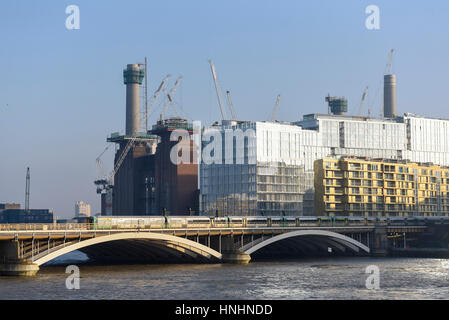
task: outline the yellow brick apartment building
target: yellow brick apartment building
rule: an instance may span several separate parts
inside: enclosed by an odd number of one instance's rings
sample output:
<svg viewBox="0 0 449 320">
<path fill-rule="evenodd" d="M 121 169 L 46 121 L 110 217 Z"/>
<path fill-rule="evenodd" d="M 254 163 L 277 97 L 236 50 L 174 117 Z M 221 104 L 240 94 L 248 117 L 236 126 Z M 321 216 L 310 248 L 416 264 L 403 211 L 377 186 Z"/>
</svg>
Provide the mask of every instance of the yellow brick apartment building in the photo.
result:
<svg viewBox="0 0 449 320">
<path fill-rule="evenodd" d="M 449 215 L 449 168 L 439 166 L 429 163 L 414 163 L 403 160 L 361 158 L 343 156 L 322 159 L 314 161 L 315 215 L 322 216 L 430 216 Z"/>
</svg>

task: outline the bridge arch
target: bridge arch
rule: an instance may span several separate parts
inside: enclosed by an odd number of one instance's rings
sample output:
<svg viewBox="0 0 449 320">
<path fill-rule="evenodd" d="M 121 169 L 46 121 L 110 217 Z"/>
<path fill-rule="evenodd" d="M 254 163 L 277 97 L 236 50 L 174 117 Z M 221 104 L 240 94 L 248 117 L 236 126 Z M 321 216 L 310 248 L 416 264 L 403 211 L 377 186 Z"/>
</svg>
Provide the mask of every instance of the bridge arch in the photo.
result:
<svg viewBox="0 0 449 320">
<path fill-rule="evenodd" d="M 241 250 L 250 255 L 265 247 L 269 245 L 283 240 L 296 238 L 299 237 L 313 237 L 316 239 L 322 238 L 323 242 L 330 247 L 334 247 L 338 250 L 343 250 L 346 248 L 358 253 L 361 250 L 366 253 L 370 253 L 370 248 L 360 242 L 342 234 L 334 232 L 323 230 L 298 230 L 277 235 L 273 237 L 257 241 L 254 243 L 250 243 L 242 247 Z"/>
<path fill-rule="evenodd" d="M 219 252 L 206 246 L 191 240 L 171 235 L 148 232 L 127 232 L 125 233 L 116 233 L 108 235 L 100 236 L 91 239 L 67 243 L 43 252 L 33 257 L 33 263 L 39 266 L 58 257 L 76 250 L 84 251 L 95 253 L 96 248 L 102 245 L 111 245 L 110 250 L 113 251 L 115 245 L 122 245 L 127 242 L 129 244 L 122 249 L 139 249 L 140 254 L 147 250 L 150 257 L 151 251 L 176 256 L 186 256 L 194 260 L 208 261 L 212 262 L 221 260 L 222 256 Z M 132 248 L 128 245 L 132 243 Z"/>
</svg>

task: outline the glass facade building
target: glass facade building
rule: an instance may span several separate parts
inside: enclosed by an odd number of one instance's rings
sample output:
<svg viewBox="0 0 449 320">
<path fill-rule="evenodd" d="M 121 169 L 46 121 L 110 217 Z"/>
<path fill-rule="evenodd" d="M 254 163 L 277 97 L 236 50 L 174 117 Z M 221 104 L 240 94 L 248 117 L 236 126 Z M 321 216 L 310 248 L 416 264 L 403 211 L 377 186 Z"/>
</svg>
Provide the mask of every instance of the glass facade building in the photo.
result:
<svg viewBox="0 0 449 320">
<path fill-rule="evenodd" d="M 445 166 L 449 165 L 449 120 L 428 118 L 408 114 L 392 119 L 381 119 L 323 114 L 311 114 L 304 116 L 302 121 L 289 123 L 269 122 L 225 122 L 221 125 L 210 126 L 203 129 L 203 157 L 200 167 L 201 213 L 207 215 L 314 215 L 314 161 L 335 155 L 406 160 L 423 163 L 427 162 Z M 212 159 L 204 159 L 204 151 L 210 154 Z"/>
</svg>

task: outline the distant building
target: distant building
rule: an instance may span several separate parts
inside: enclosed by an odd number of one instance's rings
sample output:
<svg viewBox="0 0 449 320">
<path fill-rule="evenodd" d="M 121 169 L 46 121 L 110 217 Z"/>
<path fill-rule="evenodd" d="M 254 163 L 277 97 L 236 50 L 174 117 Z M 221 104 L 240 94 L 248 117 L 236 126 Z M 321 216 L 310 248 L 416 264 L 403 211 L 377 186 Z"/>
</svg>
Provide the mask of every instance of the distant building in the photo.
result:
<svg viewBox="0 0 449 320">
<path fill-rule="evenodd" d="M 86 203 L 83 202 L 83 201 L 79 201 L 75 203 L 75 217 L 90 217 L 91 215 L 91 208 L 90 204 Z"/>
<path fill-rule="evenodd" d="M 20 209 L 20 204 L 0 204 L 0 224 L 5 224 L 26 223 L 30 224 L 37 223 L 53 223 L 53 212 L 48 209 L 32 209 L 28 210 Z"/>
<path fill-rule="evenodd" d="M 0 213 L 5 210 L 12 209 L 20 209 L 20 204 L 16 204 L 12 203 L 10 204 L 6 203 L 4 204 L 0 204 Z"/>
<path fill-rule="evenodd" d="M 414 163 L 402 160 L 357 158 L 353 157 L 333 157 L 316 160 L 314 165 L 315 177 L 315 214 L 319 216 L 360 216 L 364 217 L 373 216 L 434 216 L 449 215 L 449 168 L 426 163 Z"/>
<path fill-rule="evenodd" d="M 57 218 L 56 223 L 61 224 L 76 223 L 77 223 L 79 222 L 75 219 L 58 219 Z"/>
</svg>

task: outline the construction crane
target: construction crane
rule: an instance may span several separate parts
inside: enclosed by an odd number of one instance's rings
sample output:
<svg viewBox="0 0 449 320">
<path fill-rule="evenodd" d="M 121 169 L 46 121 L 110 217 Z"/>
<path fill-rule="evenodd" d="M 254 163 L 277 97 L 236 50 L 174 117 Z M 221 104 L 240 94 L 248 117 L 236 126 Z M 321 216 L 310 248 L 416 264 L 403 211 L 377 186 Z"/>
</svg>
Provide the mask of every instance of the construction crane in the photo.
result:
<svg viewBox="0 0 449 320">
<path fill-rule="evenodd" d="M 158 88 L 154 93 L 151 99 L 150 104 L 148 108 L 149 112 L 150 112 L 154 104 L 158 98 L 161 92 L 163 92 L 163 91 L 166 86 L 167 81 L 171 76 L 170 74 L 166 74 L 168 75 L 163 79 Z"/>
<path fill-rule="evenodd" d="M 237 120 L 234 107 L 232 102 L 231 95 L 229 90 L 226 91 L 227 102 L 231 112 L 232 118 L 232 120 Z"/>
<path fill-rule="evenodd" d="M 147 57 L 145 57 L 144 61 L 136 64 L 140 67 L 138 68 L 144 72 L 144 81 L 142 85 L 142 89 L 143 91 L 141 96 L 142 102 L 140 106 L 140 111 L 141 115 L 140 120 L 140 129 L 145 130 L 145 133 L 148 129 L 148 92 L 147 61 Z"/>
<path fill-rule="evenodd" d="M 143 65 L 141 62 L 139 65 L 144 67 L 144 76 L 145 80 L 143 90 L 144 88 L 144 97 L 143 95 L 144 103 L 144 108 L 143 127 L 145 128 L 145 132 L 149 131 L 148 130 L 148 111 L 149 113 L 148 104 L 148 84 L 147 57 L 145 57 Z"/>
<path fill-rule="evenodd" d="M 359 116 L 363 115 L 362 114 L 364 102 L 365 102 L 369 87 L 367 85 L 366 87 L 362 95 L 362 96 L 359 108 L 358 115 Z"/>
<path fill-rule="evenodd" d="M 160 115 L 160 120 L 162 120 L 164 118 L 166 110 L 169 104 L 173 109 L 177 116 L 178 116 L 177 112 L 173 104 L 173 97 L 176 91 L 176 90 L 180 83 L 182 79 L 182 76 L 179 76 L 175 82 L 173 87 L 172 87 L 168 93 L 166 92 L 165 87 L 163 88 L 162 89 L 164 93 L 164 94 L 167 98 L 167 99 L 163 107 L 162 111 Z"/>
<path fill-rule="evenodd" d="M 388 56 L 388 59 L 386 67 L 385 74 L 391 74 L 392 59 L 393 57 L 394 49 L 391 49 L 391 50 Z"/>
<path fill-rule="evenodd" d="M 213 78 L 216 90 L 216 92 L 220 109 L 222 117 L 222 120 L 226 120 L 226 115 L 222 100 L 222 96 L 221 91 L 219 86 L 214 64 L 213 64 L 212 60 L 209 60 L 210 65 Z"/>
<path fill-rule="evenodd" d="M 128 142 L 125 147 L 114 167 L 113 171 L 110 174 L 108 179 L 112 185 L 113 185 L 115 174 L 116 174 L 127 155 L 137 138 L 137 136 L 133 136 Z"/>
<path fill-rule="evenodd" d="M 127 143 L 124 149 L 119 158 L 115 164 L 114 168 L 108 176 L 107 176 L 105 172 L 102 164 L 101 157 L 106 151 L 110 146 L 106 147 L 104 151 L 97 157 L 96 162 L 97 160 L 97 166 L 104 172 L 101 178 L 94 181 L 94 184 L 97 185 L 97 193 L 101 193 L 110 189 L 113 187 L 115 174 L 116 174 L 127 155 L 137 138 L 137 136 L 133 136 Z"/>
<path fill-rule="evenodd" d="M 29 167 L 27 167 L 26 182 L 25 199 L 25 211 L 28 212 L 29 212 L 29 208 L 30 208 L 29 204 L 30 196 L 30 171 Z"/>
<path fill-rule="evenodd" d="M 272 112 L 271 121 L 274 122 L 275 120 L 275 116 L 276 118 L 277 111 L 279 107 L 280 99 L 280 95 L 278 95 Z"/>
<path fill-rule="evenodd" d="M 107 189 L 107 185 L 111 184 L 107 180 L 107 174 L 103 165 L 101 158 L 106 151 L 108 150 L 111 145 L 108 145 L 103 151 L 96 159 L 97 169 L 97 173 L 98 179 L 93 182 L 97 185 L 97 193 L 102 193 L 103 189 Z"/>
</svg>

